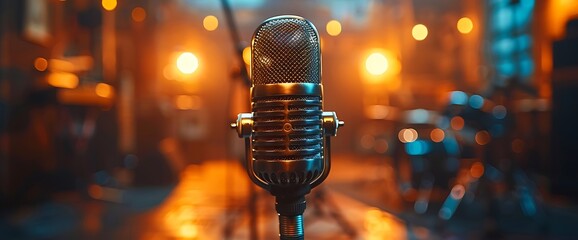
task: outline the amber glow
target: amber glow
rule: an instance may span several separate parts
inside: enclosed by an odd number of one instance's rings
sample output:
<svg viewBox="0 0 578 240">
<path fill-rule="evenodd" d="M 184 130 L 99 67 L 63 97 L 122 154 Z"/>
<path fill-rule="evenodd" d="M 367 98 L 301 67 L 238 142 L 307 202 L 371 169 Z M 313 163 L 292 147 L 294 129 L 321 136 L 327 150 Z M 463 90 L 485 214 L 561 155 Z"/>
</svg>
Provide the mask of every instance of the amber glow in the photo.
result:
<svg viewBox="0 0 578 240">
<path fill-rule="evenodd" d="M 339 21 L 335 20 L 332 20 L 327 23 L 326 28 L 327 33 L 331 36 L 337 36 L 341 33 L 342 29 L 341 24 Z"/>
<path fill-rule="evenodd" d="M 557 38 L 563 37 L 565 33 L 565 28 L 566 22 L 574 16 L 578 15 L 578 1 L 570 0 L 553 0 L 549 1 L 545 1 L 548 9 L 548 14 L 546 18 L 546 23 L 548 27 L 545 29 L 552 37 Z"/>
<path fill-rule="evenodd" d="M 51 86 L 61 88 L 70 88 L 68 89 L 76 88 L 78 85 L 79 80 L 77 76 L 75 74 L 64 72 L 53 72 L 55 73 L 50 73 L 47 78 L 47 81 Z"/>
<path fill-rule="evenodd" d="M 370 240 L 393 239 L 407 239 L 407 230 L 405 230 L 405 226 L 400 222 L 393 216 L 389 214 L 378 209 L 371 208 L 365 213 L 364 220 L 364 229 L 366 230 L 367 234 L 364 239 Z"/>
<path fill-rule="evenodd" d="M 379 88 L 383 89 L 384 88 L 391 91 L 397 90 L 401 85 L 401 80 L 398 75 L 401 71 L 401 64 L 395 53 L 385 49 L 377 48 L 373 48 L 368 50 L 359 63 L 361 76 L 364 81 L 371 85 L 376 84 L 380 84 Z"/>
<path fill-rule="evenodd" d="M 463 34 L 467 34 L 471 32 L 473 28 L 473 23 L 471 19 L 467 17 L 462 17 L 464 18 L 460 18 L 457 23 L 457 28 L 459 32 Z"/>
<path fill-rule="evenodd" d="M 218 18 L 212 15 L 207 15 L 203 20 L 203 24 L 204 28 L 208 31 L 213 31 L 217 29 L 219 24 L 218 19 Z"/>
<path fill-rule="evenodd" d="M 251 46 L 250 48 L 249 46 L 244 48 L 242 53 L 244 62 L 246 63 L 244 64 L 250 65 L 251 63 Z"/>
<path fill-rule="evenodd" d="M 450 122 L 451 128 L 455 130 L 459 130 L 463 129 L 464 125 L 464 119 L 462 117 L 456 116 L 452 118 Z"/>
<path fill-rule="evenodd" d="M 175 98 L 175 105 L 177 109 L 182 110 L 188 110 L 199 109 L 200 107 L 200 98 L 197 96 L 184 95 L 180 95 Z"/>
<path fill-rule="evenodd" d="M 34 68 L 39 71 L 45 71 L 48 67 L 48 61 L 44 58 L 39 57 L 35 59 L 34 64 Z"/>
<path fill-rule="evenodd" d="M 48 62 L 48 67 L 49 65 L 51 71 L 58 72 L 58 71 L 65 72 L 72 72 L 76 71 L 76 66 L 72 62 L 60 59 L 50 59 Z"/>
<path fill-rule="evenodd" d="M 415 40 L 420 41 L 425 40 L 428 34 L 428 30 L 426 26 L 422 24 L 416 24 L 412 29 L 412 35 Z"/>
<path fill-rule="evenodd" d="M 178 70 L 184 74 L 190 74 L 194 73 L 197 69 L 199 65 L 198 59 L 193 53 L 187 52 L 183 52 L 185 53 L 181 53 L 177 59 L 177 66 Z"/>
<path fill-rule="evenodd" d="M 476 143 L 480 145 L 484 145 L 488 144 L 491 139 L 490 133 L 484 130 L 485 131 L 480 131 L 476 133 L 475 138 Z"/>
<path fill-rule="evenodd" d="M 474 163 L 473 163 L 470 169 L 470 175 L 475 178 L 479 178 L 482 176 L 483 176 L 485 170 L 484 165 L 480 162 L 476 162 Z"/>
<path fill-rule="evenodd" d="M 102 0 L 102 6 L 105 10 L 110 11 L 114 10 L 115 9 L 117 5 L 117 1 L 115 0 Z"/>
<path fill-rule="evenodd" d="M 388 70 L 389 66 L 389 62 L 387 58 L 381 53 L 377 52 L 374 52 L 368 56 L 365 62 L 365 67 L 368 73 L 372 75 L 381 75 L 385 73 Z"/>
<path fill-rule="evenodd" d="M 438 128 L 434 128 L 430 133 L 430 138 L 431 138 L 433 142 L 440 142 L 444 140 L 445 136 L 445 134 L 443 130 Z"/>
<path fill-rule="evenodd" d="M 144 8 L 140 7 L 135 7 L 132 11 L 131 15 L 133 20 L 133 21 L 137 22 L 141 22 L 145 20 L 146 18 L 146 12 Z"/>
<path fill-rule="evenodd" d="M 404 143 L 407 143 L 416 141 L 418 137 L 418 133 L 415 129 L 411 128 L 407 128 L 399 131 L 398 136 L 399 140 Z"/>
<path fill-rule="evenodd" d="M 105 83 L 98 83 L 95 88 L 95 91 L 98 96 L 106 98 L 110 97 L 112 94 L 112 87 L 109 85 Z"/>
</svg>

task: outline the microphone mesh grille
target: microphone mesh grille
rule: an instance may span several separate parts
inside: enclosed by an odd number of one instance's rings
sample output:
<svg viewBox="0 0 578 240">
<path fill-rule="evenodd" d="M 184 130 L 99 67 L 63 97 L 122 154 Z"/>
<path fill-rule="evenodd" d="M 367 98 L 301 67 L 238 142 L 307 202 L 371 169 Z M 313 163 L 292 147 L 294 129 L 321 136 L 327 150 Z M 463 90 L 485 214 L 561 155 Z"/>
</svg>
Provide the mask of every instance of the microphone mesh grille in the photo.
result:
<svg viewBox="0 0 578 240">
<path fill-rule="evenodd" d="M 254 86 L 255 85 L 286 83 L 321 83 L 320 68 L 320 51 L 319 40 L 316 29 L 309 21 L 299 18 L 278 18 L 272 19 L 262 24 L 257 30 L 253 38 L 252 49 L 252 78 Z"/>
</svg>

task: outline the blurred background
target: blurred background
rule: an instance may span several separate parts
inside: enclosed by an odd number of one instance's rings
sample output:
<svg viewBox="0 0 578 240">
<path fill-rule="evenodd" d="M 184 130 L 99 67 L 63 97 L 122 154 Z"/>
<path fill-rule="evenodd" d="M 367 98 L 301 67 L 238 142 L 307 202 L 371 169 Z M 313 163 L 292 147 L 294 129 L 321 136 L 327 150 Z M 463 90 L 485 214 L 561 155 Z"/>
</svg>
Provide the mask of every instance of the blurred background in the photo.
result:
<svg viewBox="0 0 578 240">
<path fill-rule="evenodd" d="M 317 28 L 321 39 L 325 111 L 335 111 L 346 124 L 332 141 L 333 168 L 329 178 L 309 195 L 305 221 L 306 238 L 316 239 L 578 239 L 578 105 L 578 2 L 569 0 L 358 0 L 271 1 L 259 0 L 211 1 L 203 0 L 0 0 L 0 239 L 276 239 L 278 231 L 273 197 L 252 185 L 243 169 L 244 143 L 229 126 L 239 112 L 250 111 L 249 89 L 245 75 L 250 63 L 250 43 L 253 32 L 262 21 L 275 15 L 294 14 L 308 18 Z"/>
</svg>

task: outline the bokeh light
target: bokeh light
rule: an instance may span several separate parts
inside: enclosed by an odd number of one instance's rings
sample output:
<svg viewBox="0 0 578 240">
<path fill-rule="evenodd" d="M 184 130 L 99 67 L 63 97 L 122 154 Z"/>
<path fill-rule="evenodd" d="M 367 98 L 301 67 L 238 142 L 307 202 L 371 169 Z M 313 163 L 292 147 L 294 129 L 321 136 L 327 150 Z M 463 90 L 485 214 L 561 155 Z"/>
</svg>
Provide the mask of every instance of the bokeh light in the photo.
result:
<svg viewBox="0 0 578 240">
<path fill-rule="evenodd" d="M 472 95 L 469 99 L 469 104 L 472 108 L 477 109 L 481 109 L 483 107 L 484 103 L 484 98 L 479 95 Z"/>
<path fill-rule="evenodd" d="M 51 86 L 59 88 L 65 88 L 72 89 L 77 87 L 79 82 L 79 80 L 78 76 L 72 73 L 64 72 L 53 72 L 55 73 L 50 73 L 47 78 L 47 81 Z"/>
<path fill-rule="evenodd" d="M 415 129 L 411 128 L 407 128 L 399 131 L 398 136 L 399 140 L 403 143 L 408 143 L 416 141 L 418 138 L 418 133 Z"/>
<path fill-rule="evenodd" d="M 507 109 L 502 105 L 496 105 L 492 110 L 492 115 L 497 119 L 504 119 L 506 117 L 507 113 Z"/>
<path fill-rule="evenodd" d="M 112 88 L 109 84 L 103 83 L 98 83 L 95 88 L 95 92 L 98 96 L 106 98 L 110 97 L 112 93 Z"/>
<path fill-rule="evenodd" d="M 131 18 L 132 16 L 133 21 L 138 22 L 143 22 L 146 18 L 146 12 L 144 8 L 140 7 L 136 7 L 132 10 L 131 14 Z"/>
<path fill-rule="evenodd" d="M 489 143 L 491 139 L 490 135 L 488 131 L 482 130 L 484 131 L 478 131 L 475 136 L 475 140 L 477 144 L 481 145 L 485 145 Z"/>
<path fill-rule="evenodd" d="M 368 72 L 372 75 L 381 75 L 385 73 L 388 69 L 389 68 L 389 64 L 388 60 L 383 54 L 378 52 L 374 52 L 368 56 L 365 62 L 365 67 Z"/>
<path fill-rule="evenodd" d="M 327 33 L 331 36 L 337 36 L 341 33 L 342 29 L 341 23 L 339 21 L 335 20 L 332 20 L 327 23 L 326 28 Z"/>
<path fill-rule="evenodd" d="M 425 40 L 428 35 L 428 30 L 426 26 L 422 24 L 416 24 L 412 29 L 412 35 L 415 40 L 420 41 Z"/>
<path fill-rule="evenodd" d="M 455 130 L 459 130 L 463 129 L 465 123 L 463 118 L 459 116 L 456 116 L 451 119 L 450 124 L 451 128 Z"/>
<path fill-rule="evenodd" d="M 207 15 L 203 20 L 203 24 L 204 28 L 208 31 L 213 31 L 217 29 L 219 23 L 217 17 L 216 17 L 212 15 Z"/>
<path fill-rule="evenodd" d="M 485 169 L 483 163 L 479 162 L 474 162 L 476 163 L 473 163 L 470 169 L 470 175 L 475 178 L 479 178 L 482 176 L 483 176 Z"/>
<path fill-rule="evenodd" d="M 181 53 L 177 59 L 177 68 L 184 74 L 190 74 L 194 73 L 197 69 L 199 65 L 199 63 L 198 59 L 193 53 L 189 52 L 183 52 L 185 53 Z"/>
<path fill-rule="evenodd" d="M 251 63 L 251 47 L 248 46 L 244 48 L 242 53 L 244 62 L 246 63 L 244 64 L 250 65 Z"/>
<path fill-rule="evenodd" d="M 117 1 L 115 0 L 102 0 L 102 6 L 105 10 L 110 11 L 114 10 L 115 9 L 117 5 Z"/>
<path fill-rule="evenodd" d="M 433 142 L 441 142 L 443 141 L 445 137 L 445 133 L 442 129 L 438 128 L 434 128 L 430 133 L 430 137 Z"/>
<path fill-rule="evenodd" d="M 471 32 L 473 28 L 473 23 L 471 19 L 467 17 L 462 17 L 464 18 L 460 18 L 457 23 L 457 28 L 459 32 L 463 34 L 467 34 Z"/>
<path fill-rule="evenodd" d="M 45 71 L 48 67 L 48 62 L 45 58 L 39 57 L 35 59 L 34 64 L 34 68 L 39 71 Z"/>
</svg>

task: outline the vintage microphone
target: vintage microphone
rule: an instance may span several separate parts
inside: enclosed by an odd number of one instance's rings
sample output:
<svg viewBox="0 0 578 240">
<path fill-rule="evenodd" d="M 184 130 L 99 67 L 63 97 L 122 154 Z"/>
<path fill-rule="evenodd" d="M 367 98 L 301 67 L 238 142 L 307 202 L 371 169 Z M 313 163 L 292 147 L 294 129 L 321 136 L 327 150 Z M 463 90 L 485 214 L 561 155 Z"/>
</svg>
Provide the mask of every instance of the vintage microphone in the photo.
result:
<svg viewBox="0 0 578 240">
<path fill-rule="evenodd" d="M 266 20 L 258 27 L 253 36 L 251 50 L 251 93 L 252 113 L 239 113 L 236 123 L 232 123 L 231 127 L 236 129 L 239 137 L 245 138 L 246 152 L 246 168 L 249 176 L 254 183 L 268 191 L 276 197 L 276 210 L 279 216 L 280 239 L 304 239 L 303 214 L 306 207 L 305 195 L 327 178 L 330 168 L 330 136 L 335 136 L 338 128 L 345 123 L 338 120 L 335 112 L 323 112 L 322 106 L 321 63 L 320 43 L 317 31 L 313 24 L 304 18 L 296 16 L 278 16 Z"/>
</svg>

